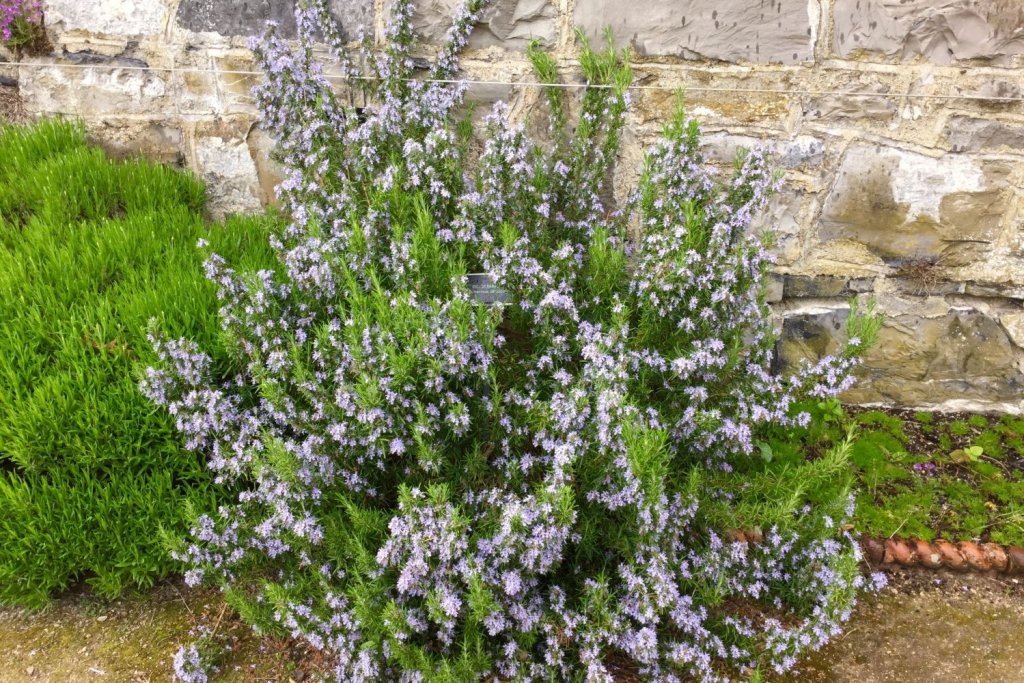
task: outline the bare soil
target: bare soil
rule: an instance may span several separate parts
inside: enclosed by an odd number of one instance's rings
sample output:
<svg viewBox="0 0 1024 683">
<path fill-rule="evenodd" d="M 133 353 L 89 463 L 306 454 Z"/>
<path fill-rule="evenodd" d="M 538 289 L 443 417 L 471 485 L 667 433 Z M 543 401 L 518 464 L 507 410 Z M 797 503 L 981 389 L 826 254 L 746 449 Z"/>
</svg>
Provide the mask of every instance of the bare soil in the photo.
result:
<svg viewBox="0 0 1024 683">
<path fill-rule="evenodd" d="M 24 120 L 24 111 L 21 98 L 17 87 L 11 86 L 0 85 L 0 123 L 10 122 L 15 123 L 20 122 Z"/>
<path fill-rule="evenodd" d="M 302 681 L 324 664 L 291 642 L 259 639 L 229 612 L 216 591 L 188 589 L 177 583 L 166 583 L 145 594 L 105 603 L 86 591 L 71 592 L 40 612 L 0 608 L 0 683 L 153 683 L 171 681 L 171 657 L 199 623 L 215 628 L 232 646 L 212 681 L 226 683 Z M 909 681 L 940 681 L 954 683 L 1024 682 L 1024 583 L 1017 579 L 916 570 L 893 573 L 891 583 L 881 594 L 863 597 L 844 633 L 831 644 L 803 661 L 796 672 L 775 680 L 779 683 L 891 683 Z"/>
</svg>

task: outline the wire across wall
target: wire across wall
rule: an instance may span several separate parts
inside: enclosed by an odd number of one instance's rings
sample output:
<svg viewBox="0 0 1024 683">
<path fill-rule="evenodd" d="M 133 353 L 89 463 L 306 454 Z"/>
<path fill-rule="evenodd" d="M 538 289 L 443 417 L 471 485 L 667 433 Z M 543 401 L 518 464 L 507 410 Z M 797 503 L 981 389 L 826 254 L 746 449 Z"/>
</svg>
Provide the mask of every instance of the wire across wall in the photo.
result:
<svg viewBox="0 0 1024 683">
<path fill-rule="evenodd" d="M 911 93 L 791 88 L 752 88 L 718 87 L 682 84 L 674 85 L 644 84 L 634 84 L 627 87 L 626 91 L 647 91 L 732 94 L 739 95 L 768 95 L 788 97 L 840 97 L 874 99 L 952 100 L 1014 104 L 1024 102 L 1024 95 L 987 95 L 979 93 Z M 184 74 L 230 75 L 249 77 L 261 77 L 265 75 L 265 71 L 257 70 L 205 68 L 198 67 L 150 66 L 127 64 L 93 64 L 25 62 L 0 61 L 0 67 L 27 69 L 97 70 Z M 523 80 L 453 79 L 412 78 L 407 82 L 476 86 L 535 87 L 570 89 L 609 88 L 616 87 L 611 85 L 597 85 L 583 82 L 547 83 Z M 339 81 L 362 80 L 378 80 L 372 76 L 350 76 L 323 74 L 324 78 Z"/>
</svg>

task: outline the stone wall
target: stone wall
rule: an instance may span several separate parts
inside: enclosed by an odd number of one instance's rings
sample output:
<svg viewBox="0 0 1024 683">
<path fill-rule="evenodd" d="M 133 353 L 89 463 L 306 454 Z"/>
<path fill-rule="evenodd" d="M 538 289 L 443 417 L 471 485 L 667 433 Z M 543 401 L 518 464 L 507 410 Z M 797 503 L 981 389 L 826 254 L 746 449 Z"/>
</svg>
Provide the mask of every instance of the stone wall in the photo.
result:
<svg viewBox="0 0 1024 683">
<path fill-rule="evenodd" d="M 688 109 L 702 121 L 711 158 L 727 164 L 738 147 L 764 142 L 775 150 L 788 182 L 764 221 L 777 233 L 779 262 L 771 291 L 783 332 L 782 363 L 827 352 L 836 346 L 851 296 L 874 297 L 887 318 L 882 339 L 864 365 L 864 382 L 847 397 L 852 401 L 1024 411 L 1024 103 L 1024 3 L 1017 0 L 496 0 L 473 36 L 465 64 L 468 78 L 509 81 L 531 80 L 523 48 L 537 37 L 561 59 L 569 79 L 574 78 L 574 26 L 596 38 L 608 26 L 619 44 L 633 51 L 638 85 L 665 88 L 637 90 L 616 178 L 621 189 L 630 183 L 644 148 L 673 110 L 676 86 L 686 88 Z M 259 126 L 249 89 L 258 76 L 245 73 L 254 69 L 245 41 L 272 18 L 293 33 L 292 0 L 47 0 L 47 22 L 55 52 L 18 68 L 0 67 L 0 88 L 20 95 L 19 109 L 30 115 L 71 114 L 84 117 L 95 138 L 120 155 L 138 153 L 194 169 L 210 184 L 214 212 L 253 211 L 271 199 L 277 176 L 268 154 L 273 142 Z M 387 0 L 332 0 L 334 10 L 350 36 L 362 25 L 374 36 L 382 33 Z M 440 41 L 457 0 L 421 0 L 416 22 L 428 53 Z M 475 86 L 471 95 L 484 103 L 506 98 L 522 116 L 538 103 L 536 87 Z M 62 69 L 58 64 L 97 65 L 87 69 Z"/>
</svg>

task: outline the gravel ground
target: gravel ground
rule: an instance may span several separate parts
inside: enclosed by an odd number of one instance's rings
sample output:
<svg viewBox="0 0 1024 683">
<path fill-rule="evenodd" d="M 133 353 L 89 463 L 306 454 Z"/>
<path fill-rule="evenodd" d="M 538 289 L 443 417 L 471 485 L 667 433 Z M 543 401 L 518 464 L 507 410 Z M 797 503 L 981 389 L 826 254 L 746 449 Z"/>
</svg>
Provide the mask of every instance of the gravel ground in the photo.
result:
<svg viewBox="0 0 1024 683">
<path fill-rule="evenodd" d="M 303 657 L 288 642 L 257 639 L 249 628 L 231 615 L 216 591 L 190 589 L 177 583 L 165 583 L 142 595 L 104 602 L 85 590 L 71 592 L 40 611 L 0 608 L 0 683 L 161 683 L 171 681 L 172 657 L 180 645 L 189 640 L 191 630 L 201 623 L 214 629 L 231 647 L 218 675 L 212 678 L 212 683 L 248 683 L 258 681 L 281 683 L 302 679 L 301 669 L 294 663 Z"/>
<path fill-rule="evenodd" d="M 85 591 L 71 592 L 40 612 L 0 608 L 0 683 L 152 683 L 170 681 L 171 656 L 198 623 L 212 627 L 234 646 L 211 683 L 300 682 L 309 656 L 285 641 L 259 641 L 243 623 L 225 613 L 217 592 L 189 590 L 177 583 L 167 583 L 146 594 L 105 603 Z M 1024 682 L 1024 583 L 1016 579 L 912 570 L 893 574 L 891 584 L 880 595 L 863 598 L 842 636 L 801 664 L 799 671 L 780 679 L 776 683 L 851 683 L 930 682 L 955 683 Z"/>
<path fill-rule="evenodd" d="M 789 683 L 872 683 L 919 682 L 966 683 L 1015 682 L 1024 681 L 1024 583 L 1019 579 L 915 570 L 890 575 L 890 585 L 878 595 L 864 598 L 857 607 L 843 635 L 801 665 L 797 673 L 780 679 Z"/>
</svg>

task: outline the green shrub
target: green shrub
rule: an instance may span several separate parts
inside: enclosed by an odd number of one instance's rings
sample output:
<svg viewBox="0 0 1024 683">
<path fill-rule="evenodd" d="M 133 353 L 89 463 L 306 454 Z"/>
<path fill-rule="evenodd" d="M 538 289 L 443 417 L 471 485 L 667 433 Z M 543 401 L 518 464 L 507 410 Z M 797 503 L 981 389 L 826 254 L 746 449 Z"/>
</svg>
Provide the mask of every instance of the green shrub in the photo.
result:
<svg viewBox="0 0 1024 683">
<path fill-rule="evenodd" d="M 483 3 L 464 4 L 431 72 L 434 83 L 412 82 L 412 0 L 395 1 L 386 45 L 376 54 L 348 57 L 325 0 L 297 13 L 300 48 L 272 33 L 253 45 L 268 81 L 255 90 L 266 126 L 279 136 L 279 154 L 290 171 L 279 192 L 293 222 L 273 236 L 282 260 L 278 274 L 247 272 L 216 251 L 208 259 L 210 275 L 222 284 L 223 321 L 248 369 L 227 387 L 211 379 L 202 341 L 159 338 L 162 361 L 147 373 L 142 389 L 176 416 L 189 443 L 242 491 L 215 515 L 200 516 L 177 552 L 192 564 L 185 582 L 218 581 L 242 614 L 264 631 L 290 633 L 333 658 L 337 681 L 610 681 L 624 659 L 641 680 L 734 680 L 792 668 L 798 652 L 820 645 L 839 629 L 861 584 L 855 542 L 841 530 L 849 509 L 849 445 L 844 442 L 813 459 L 761 447 L 765 433 L 806 424 L 809 414 L 789 410 L 801 396 L 827 401 L 849 384 L 855 356 L 876 336 L 878 320 L 852 311 L 843 353 L 782 379 L 771 374 L 775 339 L 762 297 L 769 255 L 747 229 L 779 181 L 761 150 L 741 153 L 732 174 L 715 174 L 701 153 L 698 126 L 679 109 L 649 153 L 634 192 L 617 207 L 604 201 L 625 120 L 630 68 L 613 46 L 597 50 L 581 37 L 579 62 L 589 87 L 575 102 L 557 82 L 546 89 L 548 120 L 528 122 L 552 137 L 536 145 L 500 104 L 489 115 L 478 147 L 464 143 L 456 58 Z M 330 38 L 341 73 L 370 62 L 381 79 L 355 80 L 370 104 L 358 113 L 338 99 L 313 60 L 315 39 Z M 180 681 L 206 681 L 202 651 L 186 645 L 174 660 Z M 528 53 L 541 80 L 555 80 L 558 62 L 534 46 Z M 488 280 L 506 294 L 489 308 L 468 287 Z M 760 543 L 729 542 L 748 529 Z"/>
<path fill-rule="evenodd" d="M 204 278 L 195 243 L 201 236 L 254 266 L 268 258 L 264 226 L 260 220 L 232 221 L 223 229 L 206 230 L 202 222 L 203 187 L 189 175 L 139 161 L 116 164 L 87 144 L 81 125 L 47 120 L 35 126 L 0 128 L 0 510 L 0 601 L 40 605 L 54 591 L 83 578 L 105 595 L 115 595 L 128 585 L 145 586 L 174 567 L 159 543 L 159 528 L 181 531 L 186 500 L 198 509 L 210 509 L 217 498 L 203 461 L 182 447 L 175 436 L 173 421 L 138 393 L 135 364 L 152 362 L 152 349 L 145 336 L 146 323 L 153 317 L 182 334 L 196 335 L 218 349 L 215 288 Z M 220 373 L 230 370 L 223 353 L 218 354 Z"/>
</svg>

